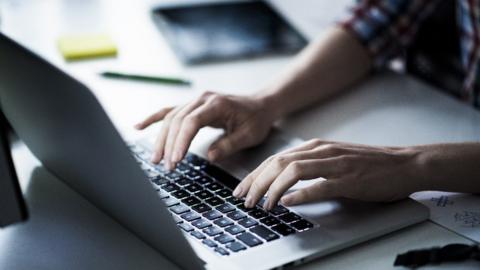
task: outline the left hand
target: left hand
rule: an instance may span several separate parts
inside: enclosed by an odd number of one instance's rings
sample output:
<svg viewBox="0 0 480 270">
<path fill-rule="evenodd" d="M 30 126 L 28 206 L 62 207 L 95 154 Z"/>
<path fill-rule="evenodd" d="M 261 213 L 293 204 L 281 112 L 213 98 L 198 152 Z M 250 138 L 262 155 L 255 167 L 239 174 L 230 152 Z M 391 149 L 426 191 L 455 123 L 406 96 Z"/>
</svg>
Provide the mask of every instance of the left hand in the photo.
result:
<svg viewBox="0 0 480 270">
<path fill-rule="evenodd" d="M 329 142 L 314 139 L 294 148 L 270 157 L 244 179 L 232 193 L 237 197 L 246 197 L 245 207 L 253 207 L 266 194 L 268 195 L 263 207 L 268 210 L 275 206 L 279 200 L 285 205 L 292 205 L 338 197 L 342 197 L 367 201 L 393 201 L 405 198 L 419 189 L 419 182 L 415 174 L 418 164 L 417 157 L 419 151 L 412 148 L 390 147 L 378 147 L 354 144 Z M 281 197 L 288 189 L 300 180 L 316 179 L 321 177 L 325 179 Z"/>
</svg>

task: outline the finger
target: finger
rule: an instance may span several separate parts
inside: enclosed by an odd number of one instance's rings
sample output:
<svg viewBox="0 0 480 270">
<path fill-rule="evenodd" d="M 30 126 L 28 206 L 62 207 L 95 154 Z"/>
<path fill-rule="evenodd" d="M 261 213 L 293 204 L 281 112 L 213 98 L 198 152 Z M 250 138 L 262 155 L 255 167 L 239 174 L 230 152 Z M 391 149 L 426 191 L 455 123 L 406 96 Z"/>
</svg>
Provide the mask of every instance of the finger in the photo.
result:
<svg viewBox="0 0 480 270">
<path fill-rule="evenodd" d="M 308 164 L 312 163 L 312 158 L 316 158 L 318 150 L 308 150 L 304 151 L 296 152 L 276 156 L 266 165 L 261 173 L 250 184 L 250 186 L 244 186 L 248 191 L 245 204 L 250 206 L 256 204 L 269 189 L 273 182 L 278 178 L 287 171 L 288 172 L 294 166 L 305 163 L 304 161 L 307 160 Z M 304 169 L 313 170 L 310 166 Z M 301 168 L 301 173 L 309 173 L 302 170 Z M 266 206 L 270 198 L 268 198 L 265 204 Z M 299 179 L 298 177 L 295 182 Z"/>
<path fill-rule="evenodd" d="M 271 185 L 268 191 L 268 197 L 264 204 L 264 208 L 270 210 L 277 204 L 281 196 L 292 186 L 300 180 L 308 180 L 322 177 L 329 179 L 336 177 L 343 172 L 343 167 L 338 165 L 342 158 L 338 156 L 337 158 L 319 159 L 315 159 L 291 162 L 288 166 L 275 180 Z"/>
<path fill-rule="evenodd" d="M 263 162 L 253 171 L 244 178 L 235 189 L 232 194 L 234 196 L 238 198 L 243 197 L 248 193 L 250 187 L 253 182 L 265 168 L 269 165 L 271 161 L 275 160 L 277 157 L 288 154 L 293 153 L 300 151 L 304 151 L 309 150 L 322 144 L 325 142 L 317 139 L 313 139 L 301 144 L 301 145 L 293 147 L 272 156 L 267 159 Z"/>
<path fill-rule="evenodd" d="M 308 187 L 300 189 L 286 195 L 281 198 L 281 203 L 286 206 L 291 206 L 311 202 L 336 198 L 342 196 L 342 190 L 341 186 L 338 181 L 334 180 L 322 180 Z"/>
<path fill-rule="evenodd" d="M 157 112 L 153 114 L 148 117 L 143 121 L 135 125 L 135 128 L 139 130 L 142 130 L 154 123 L 159 121 L 163 120 L 166 115 L 174 109 L 174 107 L 166 107 L 168 108 L 164 108 Z"/>
<path fill-rule="evenodd" d="M 172 158 L 172 162 L 179 162 L 183 158 L 187 151 L 194 137 L 198 132 L 201 128 L 209 124 L 210 122 L 215 121 L 215 119 L 218 115 L 206 102 L 195 109 L 188 115 L 184 119 L 178 132 L 178 136 L 175 141 L 174 152 Z"/>
<path fill-rule="evenodd" d="M 154 150 L 151 161 L 152 163 L 157 164 L 160 162 L 163 157 L 165 143 L 169 128 L 171 120 L 174 116 L 182 107 L 178 106 L 167 114 L 165 117 L 161 127 L 160 130 L 159 134 L 156 140 Z"/>
<path fill-rule="evenodd" d="M 252 141 L 248 139 L 248 135 L 245 129 L 240 128 L 232 133 L 221 137 L 210 146 L 208 152 L 208 156 L 211 161 L 215 161 L 228 156 L 242 149 L 253 145 Z"/>
<path fill-rule="evenodd" d="M 201 105 L 205 101 L 201 98 L 200 98 L 184 106 L 173 118 L 169 128 L 166 140 L 164 151 L 164 159 L 167 169 L 170 170 L 174 168 L 176 162 L 173 162 L 172 155 L 173 149 L 175 142 L 176 138 L 178 137 L 178 133 L 183 121 L 184 117 L 192 111 Z"/>
</svg>

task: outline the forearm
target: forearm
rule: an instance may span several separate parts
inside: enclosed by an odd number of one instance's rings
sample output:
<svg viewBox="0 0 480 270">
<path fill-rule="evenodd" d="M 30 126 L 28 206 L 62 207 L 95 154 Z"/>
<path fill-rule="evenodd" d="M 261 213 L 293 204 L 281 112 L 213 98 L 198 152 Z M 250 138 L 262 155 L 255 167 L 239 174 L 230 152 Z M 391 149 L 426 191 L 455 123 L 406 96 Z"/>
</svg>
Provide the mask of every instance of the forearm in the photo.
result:
<svg viewBox="0 0 480 270">
<path fill-rule="evenodd" d="M 419 181 L 418 190 L 437 190 L 480 194 L 480 143 L 454 143 L 450 144 L 439 144 L 413 147 L 414 151 L 418 151 L 417 163 L 419 170 L 414 172 Z"/>
<path fill-rule="evenodd" d="M 314 41 L 295 59 L 293 64 L 287 69 L 283 75 L 278 77 L 274 83 L 270 85 L 263 91 L 256 94 L 256 97 L 264 100 L 270 111 L 278 118 L 317 102 L 324 100 L 333 95 L 340 92 L 367 75 L 371 67 L 371 61 L 364 47 L 351 34 L 339 27 L 335 27 L 320 39 Z"/>
</svg>

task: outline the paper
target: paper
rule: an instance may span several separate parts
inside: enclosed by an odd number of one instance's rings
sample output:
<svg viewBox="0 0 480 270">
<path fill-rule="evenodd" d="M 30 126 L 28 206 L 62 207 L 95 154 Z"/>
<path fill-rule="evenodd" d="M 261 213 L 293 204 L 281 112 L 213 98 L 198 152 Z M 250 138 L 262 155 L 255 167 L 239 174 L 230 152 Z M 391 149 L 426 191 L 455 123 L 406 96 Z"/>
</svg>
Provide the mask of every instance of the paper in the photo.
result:
<svg viewBox="0 0 480 270">
<path fill-rule="evenodd" d="M 413 193 L 411 197 L 427 206 L 430 210 L 430 220 L 476 242 L 480 242 L 480 196 L 469 194 L 431 191 Z"/>
<path fill-rule="evenodd" d="M 58 42 L 60 50 L 66 60 L 72 60 L 89 58 L 107 56 L 113 56 L 117 54 L 117 48 L 115 44 L 111 38 L 107 35 L 101 34 L 95 35 L 73 35 L 60 37 Z"/>
</svg>

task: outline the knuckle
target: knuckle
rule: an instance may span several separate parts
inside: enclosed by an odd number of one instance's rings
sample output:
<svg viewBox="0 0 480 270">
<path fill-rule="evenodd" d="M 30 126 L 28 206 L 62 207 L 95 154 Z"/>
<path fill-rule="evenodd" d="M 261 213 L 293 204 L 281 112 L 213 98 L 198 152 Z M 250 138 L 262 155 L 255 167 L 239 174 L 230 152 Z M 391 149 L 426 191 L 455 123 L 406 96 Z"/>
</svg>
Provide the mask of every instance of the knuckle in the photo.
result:
<svg viewBox="0 0 480 270">
<path fill-rule="evenodd" d="M 286 166 L 287 162 L 287 160 L 285 156 L 279 155 L 280 156 L 276 156 L 273 160 L 274 161 L 272 161 L 274 165 L 278 168 L 282 168 Z"/>
<path fill-rule="evenodd" d="M 293 176 L 291 177 L 297 178 L 301 176 L 302 168 L 300 167 L 302 167 L 301 163 L 297 161 L 294 161 L 290 163 L 287 168 L 290 173 Z"/>
<path fill-rule="evenodd" d="M 317 145 L 323 144 L 322 143 L 323 141 L 317 138 L 313 138 L 315 139 L 309 139 L 311 140 L 307 141 L 308 144 Z"/>
<path fill-rule="evenodd" d="M 327 144 L 322 147 L 322 151 L 328 155 L 330 155 L 331 156 L 340 154 L 342 152 L 340 148 L 336 145 L 332 144 Z"/>
<path fill-rule="evenodd" d="M 171 112 L 166 115 L 165 120 L 166 121 L 171 121 L 175 115 L 175 112 L 174 114 L 172 110 Z"/>
<path fill-rule="evenodd" d="M 199 119 L 198 115 L 189 115 L 184 118 L 184 121 L 186 125 L 195 127 L 196 126 L 199 124 Z"/>
<path fill-rule="evenodd" d="M 206 98 L 214 94 L 214 92 L 207 90 L 208 91 L 204 91 L 201 95 L 200 98 Z"/>
<path fill-rule="evenodd" d="M 254 195 L 262 190 L 262 188 L 263 188 L 261 183 L 258 182 L 260 181 L 255 181 L 251 184 L 250 189 L 250 190 L 252 193 Z"/>
</svg>

